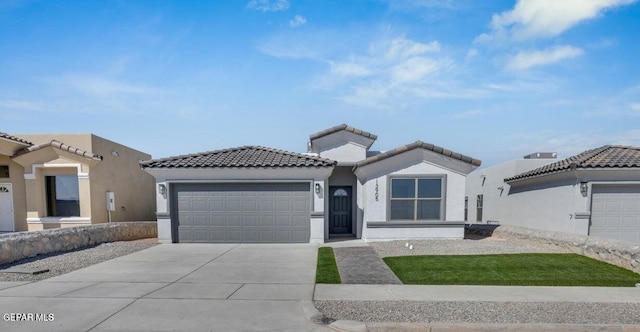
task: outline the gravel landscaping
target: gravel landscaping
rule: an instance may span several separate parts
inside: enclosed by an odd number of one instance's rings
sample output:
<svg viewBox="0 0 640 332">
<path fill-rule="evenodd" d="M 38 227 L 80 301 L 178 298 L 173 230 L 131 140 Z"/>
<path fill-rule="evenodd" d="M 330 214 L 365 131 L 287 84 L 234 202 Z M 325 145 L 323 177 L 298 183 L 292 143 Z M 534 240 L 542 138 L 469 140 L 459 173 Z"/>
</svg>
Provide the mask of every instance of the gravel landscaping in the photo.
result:
<svg viewBox="0 0 640 332">
<path fill-rule="evenodd" d="M 464 240 L 421 240 L 374 242 L 368 244 L 382 257 L 425 255 L 462 255 L 485 254 L 532 253 L 568 253 L 557 248 L 553 248 L 529 242 L 491 237 L 484 237 L 476 235 L 468 235 Z M 414 247 L 410 249 L 406 245 L 408 243 Z"/>
<path fill-rule="evenodd" d="M 640 323 L 640 304 L 618 303 L 578 303 L 556 302 L 551 303 L 529 302 L 422 302 L 400 301 L 314 301 L 316 308 L 326 317 L 336 320 L 351 320 L 363 322 L 460 323 L 511 324 L 622 324 L 636 325 Z"/>
<path fill-rule="evenodd" d="M 21 260 L 13 263 L 0 266 L 0 282 L 11 281 L 37 281 L 47 279 L 92 265 L 148 248 L 157 245 L 158 243 L 156 238 L 139 240 L 105 243 L 95 246 L 67 252 L 43 255 Z M 11 267 L 26 269 L 49 269 L 49 272 L 38 274 L 6 273 L 1 271 Z"/>
</svg>

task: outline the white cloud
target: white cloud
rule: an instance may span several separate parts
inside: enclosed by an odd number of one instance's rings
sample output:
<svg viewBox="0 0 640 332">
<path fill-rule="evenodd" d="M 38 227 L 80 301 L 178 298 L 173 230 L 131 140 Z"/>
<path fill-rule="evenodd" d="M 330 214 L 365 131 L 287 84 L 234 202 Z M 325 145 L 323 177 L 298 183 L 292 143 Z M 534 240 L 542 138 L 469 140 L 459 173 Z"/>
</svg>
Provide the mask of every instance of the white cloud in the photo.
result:
<svg viewBox="0 0 640 332">
<path fill-rule="evenodd" d="M 265 12 L 268 11 L 280 11 L 288 9 L 290 5 L 288 0 L 251 0 L 246 6 L 247 8 Z"/>
<path fill-rule="evenodd" d="M 295 28 L 301 26 L 307 23 L 307 22 L 306 18 L 300 15 L 295 15 L 293 19 L 289 21 L 289 26 Z"/>
<path fill-rule="evenodd" d="M 513 9 L 493 16 L 491 25 L 493 32 L 489 34 L 479 36 L 478 41 L 489 41 L 504 38 L 512 38 L 516 40 L 523 40 L 533 38 L 543 38 L 554 37 L 560 34 L 583 21 L 595 18 L 611 9 L 636 2 L 638 0 L 519 0 Z"/>
<path fill-rule="evenodd" d="M 473 48 L 471 49 L 469 49 L 465 57 L 465 61 L 469 61 L 473 59 L 474 58 L 479 55 L 479 53 L 477 49 Z"/>
<path fill-rule="evenodd" d="M 331 74 L 338 76 L 349 77 L 361 77 L 370 75 L 371 71 L 366 67 L 360 64 L 350 62 L 348 63 L 334 63 L 330 64 L 331 68 L 330 69 Z"/>
<path fill-rule="evenodd" d="M 545 50 L 540 50 L 524 52 L 521 52 L 511 58 L 507 64 L 507 69 L 514 70 L 523 70 L 537 66 L 548 65 L 567 59 L 574 58 L 580 56 L 585 52 L 582 49 L 568 45 L 566 45 L 553 47 Z"/>
<path fill-rule="evenodd" d="M 633 103 L 628 106 L 634 111 L 638 112 L 639 115 L 640 113 L 640 102 L 635 102 L 637 103 Z"/>
<path fill-rule="evenodd" d="M 391 43 L 386 54 L 388 58 L 393 59 L 404 59 L 409 57 L 422 55 L 426 53 L 439 52 L 440 50 L 440 44 L 436 41 L 426 44 L 421 43 L 408 40 L 404 38 L 395 38 Z"/>
</svg>

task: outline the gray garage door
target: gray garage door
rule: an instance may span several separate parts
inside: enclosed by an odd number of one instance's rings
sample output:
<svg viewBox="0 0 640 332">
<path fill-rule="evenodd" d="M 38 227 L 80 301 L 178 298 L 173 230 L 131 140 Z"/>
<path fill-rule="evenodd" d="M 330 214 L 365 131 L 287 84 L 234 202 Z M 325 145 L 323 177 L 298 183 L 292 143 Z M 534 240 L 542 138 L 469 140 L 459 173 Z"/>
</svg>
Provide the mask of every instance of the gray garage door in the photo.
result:
<svg viewBox="0 0 640 332">
<path fill-rule="evenodd" d="M 633 186 L 593 185 L 592 208 L 590 235 L 638 243 L 640 243 L 640 186 Z"/>
<path fill-rule="evenodd" d="M 244 184 L 234 183 L 232 184 L 177 184 L 172 187 L 174 219 L 174 234 L 178 234 L 178 242 L 213 242 L 258 243 L 309 242 L 310 212 L 310 183 L 258 183 Z"/>
</svg>

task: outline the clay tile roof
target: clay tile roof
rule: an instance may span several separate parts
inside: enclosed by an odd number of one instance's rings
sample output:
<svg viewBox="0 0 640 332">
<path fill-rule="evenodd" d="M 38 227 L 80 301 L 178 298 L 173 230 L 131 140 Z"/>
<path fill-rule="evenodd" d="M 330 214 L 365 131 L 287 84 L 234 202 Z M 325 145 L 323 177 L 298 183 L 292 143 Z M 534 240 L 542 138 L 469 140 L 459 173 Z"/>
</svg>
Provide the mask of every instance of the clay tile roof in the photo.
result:
<svg viewBox="0 0 640 332">
<path fill-rule="evenodd" d="M 551 174 L 571 171 L 577 169 L 594 169 L 617 168 L 640 168 L 640 147 L 607 145 L 602 147 L 586 151 L 579 154 L 557 162 L 508 178 L 504 179 L 505 183 Z"/>
<path fill-rule="evenodd" d="M 348 131 L 361 136 L 375 140 L 377 139 L 377 135 L 349 126 L 346 124 L 343 124 L 318 132 L 314 134 L 310 135 L 310 140 L 314 140 L 321 137 L 326 136 L 330 134 L 338 132 L 342 130 Z"/>
<path fill-rule="evenodd" d="M 55 148 L 69 152 L 74 154 L 80 156 L 90 159 L 102 161 L 104 157 L 70 146 L 65 144 L 59 141 L 55 140 L 51 140 L 51 141 L 43 143 L 37 145 L 33 145 L 29 147 L 16 152 L 12 157 L 13 158 L 24 154 L 42 149 L 50 146 Z"/>
<path fill-rule="evenodd" d="M 33 145 L 32 143 L 23 139 L 10 135 L 6 133 L 0 132 L 0 138 L 12 141 L 30 146 Z"/>
<path fill-rule="evenodd" d="M 268 167 L 333 167 L 337 162 L 328 159 L 280 150 L 258 146 L 244 146 L 240 147 L 199 153 L 146 161 L 141 162 L 142 168 L 219 168 Z"/>
<path fill-rule="evenodd" d="M 367 158 L 357 163 L 357 167 L 364 166 L 381 160 L 386 159 L 404 152 L 419 148 L 425 149 L 431 151 L 459 160 L 466 162 L 475 166 L 481 166 L 481 161 L 468 156 L 463 155 L 443 148 L 432 144 L 420 141 L 416 141 L 416 142 L 401 146 L 392 150 Z"/>
</svg>

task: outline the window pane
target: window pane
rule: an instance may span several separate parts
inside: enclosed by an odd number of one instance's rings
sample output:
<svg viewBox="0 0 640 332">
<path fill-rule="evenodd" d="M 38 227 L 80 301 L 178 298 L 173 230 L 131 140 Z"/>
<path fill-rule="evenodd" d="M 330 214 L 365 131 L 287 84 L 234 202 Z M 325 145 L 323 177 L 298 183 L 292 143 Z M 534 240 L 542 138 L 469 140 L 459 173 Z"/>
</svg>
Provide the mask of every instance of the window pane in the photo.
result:
<svg viewBox="0 0 640 332">
<path fill-rule="evenodd" d="M 5 165 L 0 165 L 0 178 L 9 178 L 10 176 L 9 170 L 9 166 Z"/>
<path fill-rule="evenodd" d="M 418 179 L 418 198 L 441 198 L 442 188 L 442 179 Z"/>
<path fill-rule="evenodd" d="M 391 200 L 391 213 L 390 220 L 414 220 L 414 207 L 415 201 L 411 200 L 410 201 L 402 200 Z"/>
<path fill-rule="evenodd" d="M 418 200 L 417 219 L 420 220 L 441 220 L 440 210 L 441 200 Z"/>
<path fill-rule="evenodd" d="M 46 178 L 47 202 L 48 206 L 47 208 L 48 216 L 63 217 L 80 216 L 79 199 L 79 193 L 78 180 L 77 176 L 47 176 Z"/>
<path fill-rule="evenodd" d="M 392 185 L 391 194 L 392 198 L 415 198 L 415 179 L 392 179 Z"/>
</svg>

